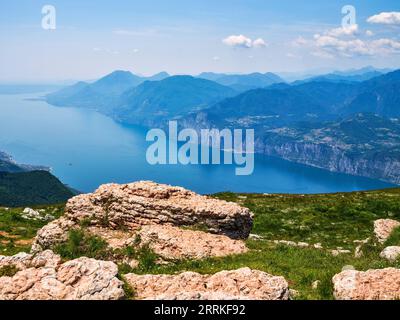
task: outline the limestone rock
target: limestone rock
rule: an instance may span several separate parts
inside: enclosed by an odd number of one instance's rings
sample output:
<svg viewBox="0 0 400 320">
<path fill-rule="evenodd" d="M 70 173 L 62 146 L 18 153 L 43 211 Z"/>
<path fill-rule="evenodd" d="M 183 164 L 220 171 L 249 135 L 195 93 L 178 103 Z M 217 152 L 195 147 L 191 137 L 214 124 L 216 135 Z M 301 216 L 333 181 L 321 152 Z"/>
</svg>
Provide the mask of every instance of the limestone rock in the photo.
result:
<svg viewBox="0 0 400 320">
<path fill-rule="evenodd" d="M 386 247 L 380 254 L 380 257 L 388 260 L 393 262 L 400 258 L 400 246 L 388 246 L 390 247 Z"/>
<path fill-rule="evenodd" d="M 85 229 L 87 231 L 91 234 L 98 236 L 105 240 L 108 244 L 110 248 L 117 249 L 121 249 L 127 246 L 133 245 L 136 241 L 137 231 L 134 232 L 121 230 L 115 230 L 103 227 L 92 226 Z"/>
<path fill-rule="evenodd" d="M 208 257 L 217 257 L 235 254 L 239 254 L 247 252 L 247 248 L 242 240 L 234 240 L 226 236 L 206 233 L 201 231 L 185 230 L 176 227 L 155 225 L 143 226 L 139 233 L 142 243 L 147 244 L 159 255 L 165 259 L 200 259 Z"/>
<path fill-rule="evenodd" d="M 21 252 L 13 256 L 0 256 L 0 267 L 6 266 L 13 265 L 19 269 L 19 270 L 23 270 L 29 268 L 34 268 L 47 267 L 56 268 L 61 262 L 60 256 L 56 255 L 50 250 L 46 250 L 35 255 L 24 253 L 26 252 Z"/>
<path fill-rule="evenodd" d="M 319 280 L 317 280 L 313 282 L 311 286 L 313 290 L 317 290 L 321 283 L 321 281 Z"/>
<path fill-rule="evenodd" d="M 352 252 L 350 250 L 342 249 L 332 249 L 334 250 L 330 250 L 331 254 L 336 257 L 337 256 L 341 255 L 342 254 L 348 254 Z"/>
<path fill-rule="evenodd" d="M 138 230 L 143 226 L 154 224 L 159 225 L 184 226 L 202 226 L 212 233 L 221 234 L 237 239 L 247 238 L 252 227 L 252 219 L 253 215 L 248 209 L 233 203 L 211 198 L 194 193 L 183 188 L 142 181 L 126 185 L 110 184 L 100 186 L 94 193 L 79 195 L 69 200 L 66 206 L 65 215 L 42 228 L 38 233 L 33 246 L 34 251 L 42 250 L 65 240 L 68 230 L 78 226 L 83 222 L 89 221 L 91 226 L 104 227 L 111 229 L 122 229 L 130 231 Z"/>
<path fill-rule="evenodd" d="M 369 270 L 365 272 L 362 272 L 354 270 L 345 270 L 333 277 L 334 293 L 335 298 L 339 300 L 396 300 L 400 299 L 400 269 L 390 268 L 385 269 Z"/>
<path fill-rule="evenodd" d="M 0 300 L 93 300 L 105 300 L 120 299 L 124 297 L 123 284 L 117 277 L 118 269 L 116 265 L 112 262 L 100 261 L 84 257 L 61 264 L 61 257 L 48 250 L 35 255 L 21 253 L 12 257 L 8 257 L 0 256 L 0 266 L 11 265 L 15 265 L 19 271 L 14 275 L 10 277 L 4 276 L 0 278 Z"/>
<path fill-rule="evenodd" d="M 225 271 L 219 272 L 213 275 L 203 275 L 192 272 L 186 272 L 176 275 L 142 275 L 130 274 L 124 275 L 127 281 L 135 291 L 137 299 L 174 300 L 244 300 L 248 299 L 259 300 L 289 300 L 289 291 L 288 284 L 283 277 L 273 276 L 261 271 L 253 270 L 247 268 L 243 268 L 232 271 Z"/>
<path fill-rule="evenodd" d="M 302 242 L 297 242 L 285 240 L 273 240 L 273 243 L 279 245 L 284 245 L 289 246 L 302 248 L 306 248 L 310 246 L 308 243 Z"/>
<path fill-rule="evenodd" d="M 168 224 L 178 226 L 203 225 L 208 228 L 210 232 L 225 234 L 234 238 L 248 238 L 252 225 L 252 215 L 249 210 L 236 204 L 199 195 L 180 187 L 174 187 L 150 182 L 143 181 L 125 185 L 111 184 L 100 186 L 95 193 L 91 194 L 80 195 L 69 200 L 66 207 L 66 217 L 72 220 L 81 220 L 85 218 L 96 219 L 101 222 L 106 218 L 108 223 L 112 226 L 120 226 L 131 227 L 153 224 Z"/>
<path fill-rule="evenodd" d="M 296 299 L 300 294 L 301 293 L 297 290 L 293 289 L 289 289 L 289 299 L 292 300 Z"/>
<path fill-rule="evenodd" d="M 342 267 L 341 271 L 354 270 L 356 270 L 354 266 L 350 265 L 346 265 Z"/>
<path fill-rule="evenodd" d="M 46 225 L 38 231 L 33 243 L 31 251 L 34 252 L 38 252 L 50 248 L 56 244 L 66 241 L 68 237 L 68 231 L 73 228 L 76 227 L 76 223 L 65 218 L 63 217 L 53 221 Z"/>
<path fill-rule="evenodd" d="M 400 222 L 390 219 L 379 219 L 374 222 L 374 232 L 376 237 L 380 243 L 383 243 L 389 238 L 391 234 L 396 228 L 400 227 Z"/>
<path fill-rule="evenodd" d="M 22 213 L 21 215 L 24 219 L 31 220 L 44 220 L 42 221 L 53 220 L 54 218 L 54 216 L 47 214 L 45 215 L 41 214 L 42 210 L 37 211 L 30 208 L 25 208 Z"/>
<path fill-rule="evenodd" d="M 357 258 L 361 258 L 363 255 L 363 246 L 369 242 L 370 240 L 370 238 L 367 238 L 363 240 L 354 240 L 353 242 L 357 245 L 354 252 L 354 257 Z"/>
</svg>

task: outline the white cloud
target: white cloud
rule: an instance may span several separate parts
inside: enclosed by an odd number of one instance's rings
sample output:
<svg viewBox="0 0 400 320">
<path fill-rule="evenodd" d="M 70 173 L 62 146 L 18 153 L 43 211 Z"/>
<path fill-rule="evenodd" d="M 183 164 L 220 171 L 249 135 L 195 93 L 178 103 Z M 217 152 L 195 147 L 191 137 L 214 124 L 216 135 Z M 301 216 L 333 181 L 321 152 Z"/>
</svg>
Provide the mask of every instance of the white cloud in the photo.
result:
<svg viewBox="0 0 400 320">
<path fill-rule="evenodd" d="M 354 40 L 341 40 L 337 38 L 330 36 L 322 35 L 324 36 L 318 35 L 314 36 L 316 46 L 326 51 L 331 54 L 335 53 L 344 56 L 361 55 L 365 55 L 369 54 L 368 48 L 363 41 L 358 39 Z"/>
<path fill-rule="evenodd" d="M 357 24 L 353 24 L 353 25 L 346 27 L 342 27 L 329 30 L 326 34 L 329 36 L 335 37 L 348 36 L 353 36 L 357 34 L 359 29 Z"/>
<path fill-rule="evenodd" d="M 140 50 L 136 48 L 132 50 L 132 53 L 136 54 L 136 52 L 137 54 Z"/>
<path fill-rule="evenodd" d="M 237 48 L 247 48 L 245 49 L 254 48 L 260 48 L 268 46 L 264 39 L 260 38 L 257 39 L 253 41 L 252 39 L 247 37 L 243 35 L 232 35 L 222 40 L 223 43 L 229 46 Z"/>
<path fill-rule="evenodd" d="M 253 41 L 253 47 L 257 48 L 266 47 L 267 45 L 267 43 L 261 38 L 259 38 Z"/>
<path fill-rule="evenodd" d="M 224 39 L 223 38 L 223 43 L 229 46 L 234 47 L 251 48 L 252 46 L 252 41 L 251 39 L 246 37 L 243 35 L 232 35 L 228 37 Z"/>
<path fill-rule="evenodd" d="M 304 38 L 305 37 L 300 36 L 299 37 L 292 41 L 291 45 L 297 47 L 305 46 L 305 45 L 309 44 L 309 41 Z"/>
<path fill-rule="evenodd" d="M 384 38 L 382 39 L 375 40 L 371 42 L 371 48 L 375 49 L 376 50 L 381 50 L 381 53 L 388 53 L 400 51 L 400 41 L 393 40 L 391 39 Z"/>
<path fill-rule="evenodd" d="M 215 61 L 220 61 L 220 57 L 218 56 L 214 56 L 212 59 Z"/>
<path fill-rule="evenodd" d="M 358 25 L 354 25 L 350 27 L 332 29 L 327 31 L 322 34 L 315 34 L 312 40 L 308 41 L 300 37 L 294 42 L 299 46 L 307 46 L 313 50 L 311 54 L 315 56 L 324 58 L 341 57 L 346 57 L 365 56 L 399 54 L 400 52 L 400 42 L 393 39 L 367 39 L 375 34 L 370 30 L 366 30 L 364 39 L 355 36 L 360 34 L 359 33 Z"/>
<path fill-rule="evenodd" d="M 360 39 L 344 40 L 329 36 L 323 35 L 314 35 L 315 44 L 318 49 L 319 56 L 323 57 L 322 52 L 331 55 L 347 57 L 375 55 L 379 55 L 400 54 L 400 41 L 385 38 L 376 40 L 364 41 Z"/>
<path fill-rule="evenodd" d="M 368 30 L 365 32 L 368 37 L 370 37 L 374 35 L 374 33 L 370 30 Z"/>
<path fill-rule="evenodd" d="M 400 12 L 382 12 L 382 13 L 372 16 L 367 19 L 367 22 L 375 24 L 387 24 L 400 25 Z"/>
</svg>

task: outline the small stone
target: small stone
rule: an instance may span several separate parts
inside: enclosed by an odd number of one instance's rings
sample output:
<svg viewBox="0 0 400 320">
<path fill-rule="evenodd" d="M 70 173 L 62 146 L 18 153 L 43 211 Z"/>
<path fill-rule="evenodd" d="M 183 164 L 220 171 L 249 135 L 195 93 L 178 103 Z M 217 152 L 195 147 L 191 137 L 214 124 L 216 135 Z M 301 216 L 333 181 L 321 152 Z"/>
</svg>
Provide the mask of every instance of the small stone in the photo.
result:
<svg viewBox="0 0 400 320">
<path fill-rule="evenodd" d="M 262 240 L 263 238 L 262 236 L 255 234 L 250 234 L 249 237 L 249 239 L 254 240 Z"/>
<path fill-rule="evenodd" d="M 37 220 L 42 219 L 41 214 L 37 211 L 34 210 L 30 208 L 25 208 L 22 213 L 21 216 L 26 219 Z"/>
<path fill-rule="evenodd" d="M 323 247 L 321 243 L 317 243 L 312 246 L 316 249 L 323 249 Z"/>
<path fill-rule="evenodd" d="M 380 243 L 383 243 L 389 238 L 391 234 L 396 228 L 400 227 L 400 222 L 390 219 L 379 219 L 374 222 L 374 232 L 376 237 Z"/>
<path fill-rule="evenodd" d="M 309 247 L 309 244 L 304 242 L 298 242 L 297 245 L 299 247 L 304 247 L 302 248 Z"/>
<path fill-rule="evenodd" d="M 292 300 L 299 296 L 299 291 L 294 289 L 289 289 L 289 299 L 293 299 Z"/>
<path fill-rule="evenodd" d="M 390 261 L 393 262 L 400 258 L 400 246 L 388 246 L 390 247 L 386 247 L 380 254 L 380 257 Z"/>
<path fill-rule="evenodd" d="M 319 286 L 321 282 L 320 280 L 317 280 L 313 282 L 312 285 L 312 289 L 314 290 L 318 289 Z"/>
<path fill-rule="evenodd" d="M 361 258 L 363 254 L 362 247 L 362 245 L 358 245 L 355 250 L 354 257 L 357 258 Z"/>
<path fill-rule="evenodd" d="M 339 249 L 335 249 L 337 250 L 332 250 L 330 251 L 333 256 L 338 256 L 342 254 L 348 254 L 352 252 L 349 250 Z"/>
<path fill-rule="evenodd" d="M 355 270 L 355 267 L 351 265 L 344 265 L 346 266 L 342 267 L 342 271 L 351 270 Z"/>
</svg>

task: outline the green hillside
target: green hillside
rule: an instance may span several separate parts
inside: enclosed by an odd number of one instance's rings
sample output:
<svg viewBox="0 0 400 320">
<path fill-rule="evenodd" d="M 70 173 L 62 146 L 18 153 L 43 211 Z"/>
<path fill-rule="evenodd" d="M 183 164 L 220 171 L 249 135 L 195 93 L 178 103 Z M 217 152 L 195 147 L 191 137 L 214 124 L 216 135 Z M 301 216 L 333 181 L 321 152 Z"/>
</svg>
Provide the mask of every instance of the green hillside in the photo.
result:
<svg viewBox="0 0 400 320">
<path fill-rule="evenodd" d="M 24 172 L 14 173 L 0 172 L 0 206 L 15 207 L 20 206 L 39 205 L 59 203 L 64 202 L 74 195 L 74 194 L 69 188 L 64 185 L 55 177 L 47 171 L 33 171 L 29 172 Z"/>
</svg>

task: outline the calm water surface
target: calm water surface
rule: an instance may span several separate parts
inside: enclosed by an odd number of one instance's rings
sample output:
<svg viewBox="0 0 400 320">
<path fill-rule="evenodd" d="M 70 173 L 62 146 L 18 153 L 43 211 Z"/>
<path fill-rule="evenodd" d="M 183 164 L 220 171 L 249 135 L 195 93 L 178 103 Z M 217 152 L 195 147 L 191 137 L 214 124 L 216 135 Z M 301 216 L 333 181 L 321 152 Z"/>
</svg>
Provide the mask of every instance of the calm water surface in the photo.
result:
<svg viewBox="0 0 400 320">
<path fill-rule="evenodd" d="M 393 186 L 376 180 L 334 173 L 288 162 L 283 160 L 257 155 L 255 161 L 255 170 L 252 176 L 235 176 L 234 166 L 226 165 L 176 165 L 152 166 L 146 163 L 145 154 L 149 143 L 145 141 L 146 130 L 139 127 L 122 125 L 107 117 L 93 111 L 73 108 L 58 108 L 31 98 L 38 98 L 38 94 L 26 94 L 24 95 L 0 95 L 0 149 L 9 153 L 20 163 L 37 164 L 50 166 L 53 173 L 65 183 L 81 191 L 90 192 L 97 188 L 100 184 L 112 182 L 123 183 L 139 180 L 151 180 L 185 187 L 201 193 L 211 193 L 223 191 L 276 193 L 320 193 L 374 189 Z"/>
</svg>

